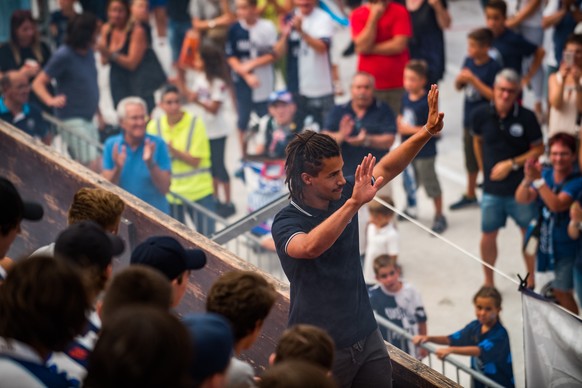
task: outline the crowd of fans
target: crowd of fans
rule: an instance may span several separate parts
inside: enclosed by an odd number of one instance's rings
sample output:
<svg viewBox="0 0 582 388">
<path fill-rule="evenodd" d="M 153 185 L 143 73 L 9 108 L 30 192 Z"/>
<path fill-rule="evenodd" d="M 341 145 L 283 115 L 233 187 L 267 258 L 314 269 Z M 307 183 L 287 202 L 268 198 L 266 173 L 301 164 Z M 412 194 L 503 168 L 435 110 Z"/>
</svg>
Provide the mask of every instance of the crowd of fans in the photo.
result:
<svg viewBox="0 0 582 388">
<path fill-rule="evenodd" d="M 417 218 L 416 188 L 421 184 L 434 205 L 433 232 L 444 233 L 449 225 L 443 213 L 442 189 L 435 168 L 439 137 L 427 131 L 427 91 L 445 76 L 445 31 L 452 23 L 446 0 L 425 0 L 353 2 L 304 0 L 111 0 L 107 2 L 59 0 L 44 40 L 28 3 L 1 13 L 6 42 L 0 45 L 0 118 L 50 145 L 54 136 L 41 112 L 56 116 L 66 129 L 62 135 L 71 156 L 144 201 L 184 222 L 189 216 L 197 230 L 209 235 L 215 231 L 215 223 L 184 204 L 184 198 L 226 218 L 234 214 L 229 173 L 225 166 L 226 140 L 234 129 L 225 116 L 225 106 L 232 102 L 236 108 L 236 128 L 243 158 L 267 163 L 285 160 L 286 145 L 306 128 L 328 135 L 340 146 L 345 177 L 354 174 L 364 155 L 384 156 L 400 136 L 401 142 L 424 130 L 432 137 L 403 173 L 407 201 L 404 215 Z M 203 253 L 185 249 L 170 237 L 154 237 L 132 251 L 132 261 L 159 269 L 171 283 L 170 291 L 151 273 L 119 273 L 135 284 L 135 297 L 126 297 L 122 286 L 116 291 L 114 279 L 100 302 L 111 272 L 111 258 L 122 251 L 122 242 L 114 238 L 124 205 L 110 193 L 79 191 L 69 213 L 69 227 L 53 245 L 39 249 L 31 259 L 16 263 L 2 286 L 2 319 L 0 351 L 12 355 L 0 359 L 0 370 L 22 370 L 47 384 L 63 377 L 44 365 L 54 365 L 66 372 L 67 384 L 85 382 L 87 386 L 106 386 L 130 365 L 115 364 L 115 357 L 137 364 L 177 386 L 248 383 L 255 384 L 253 369 L 235 357 L 253 344 L 277 296 L 271 286 L 258 275 L 244 272 L 224 275 L 211 289 L 207 307 L 210 314 L 188 316 L 181 323 L 167 311 L 179 302 L 188 284 L 188 271 L 204 267 Z M 580 231 L 582 227 L 582 154 L 579 149 L 579 123 L 582 110 L 582 35 L 573 33 L 577 22 L 582 21 L 582 9 L 576 1 L 544 4 L 537 0 L 522 1 L 511 11 L 503 0 L 483 2 L 484 26 L 468 33 L 466 55 L 454 86 L 464 94 L 463 141 L 467 179 L 466 193 L 448 208 L 452 211 L 481 206 L 481 258 L 493 266 L 497 257 L 497 235 L 511 217 L 525 236 L 523 254 L 528 273 L 527 288 L 536 288 L 534 272 L 554 272 L 553 295 L 559 304 L 577 314 L 582 295 L 582 261 Z M 364 273 L 374 310 L 418 336 L 413 343 L 383 331 L 384 338 L 421 359 L 426 353 L 413 345 L 428 341 L 458 345 L 464 331 L 445 337 L 426 336 L 426 317 L 420 296 L 411 285 L 399 280 L 398 232 L 392 212 L 373 204 L 360 210 L 360 222 L 368 237 L 362 246 Z M 78 289 L 77 269 L 86 288 L 67 304 L 39 306 L 40 311 L 22 311 L 18 275 L 35 282 L 31 274 L 63 259 L 41 283 L 63 278 L 61 283 Z M 353 43 L 343 53 L 358 56 L 357 72 L 351 77 L 350 101 L 336 105 L 338 67 L 329 47 L 348 13 Z M 484 288 L 475 296 L 475 306 L 486 305 L 496 315 L 478 319 L 477 328 L 505 332 L 497 318 L 502 302 L 495 292 L 492 269 L 484 267 Z M 66 332 L 32 336 L 20 320 L 33 320 L 46 309 L 58 309 L 72 321 L 61 323 Z M 22 219 L 39 219 L 38 207 L 19 201 L 19 213 L 6 223 L 3 215 L 0 257 L 4 257 Z M 169 340 L 151 344 L 150 353 L 113 354 L 112 344 L 121 340 L 136 343 L 166 331 Z M 101 93 L 110 93 L 120 124 L 113 136 L 103 136 L 107 124 L 98 107 Z M 173 71 L 167 76 L 153 48 L 154 40 L 170 44 Z M 85 202 L 111 214 L 74 217 L 76 204 Z M 325 378 L 332 365 L 324 362 L 316 371 L 292 364 L 312 379 Z M 154 355 L 166 348 L 179 358 L 158 366 Z M 113 314 L 109 303 L 126 307 L 139 299 L 141 305 L 127 314 Z M 270 370 L 260 384 L 285 376 L 290 367 Z M 108 68 L 110 90 L 100 90 L 97 72 Z M 535 95 L 532 108 L 522 105 L 523 87 L 530 87 Z M 553 49 L 543 50 L 543 32 L 552 27 Z M 491 359 L 487 349 L 476 348 L 466 355 Z M 140 385 L 145 377 L 127 374 L 127 385 Z M 299 339 L 310 335 L 311 328 L 294 328 Z M 153 294 L 171 295 L 167 305 L 154 300 Z M 102 156 L 86 140 L 105 143 Z M 98 236 L 89 242 L 73 244 L 80 235 Z M 313 342 L 329 350 L 324 333 Z M 179 264 L 157 262 L 165 256 L 178 258 Z M 477 199 L 478 175 L 482 173 L 482 198 Z M 27 297 L 44 299 L 41 286 Z M 278 73 L 286 86 L 276 91 Z M 151 321 L 151 327 L 138 327 L 136 322 Z M 80 310 L 91 328 L 80 324 Z M 554 65 L 542 67 L 544 56 Z M 13 264 L 5 258 L 0 269 Z M 504 373 L 503 384 L 513 379 Z M 253 208 L 266 202 L 260 197 Z"/>
</svg>

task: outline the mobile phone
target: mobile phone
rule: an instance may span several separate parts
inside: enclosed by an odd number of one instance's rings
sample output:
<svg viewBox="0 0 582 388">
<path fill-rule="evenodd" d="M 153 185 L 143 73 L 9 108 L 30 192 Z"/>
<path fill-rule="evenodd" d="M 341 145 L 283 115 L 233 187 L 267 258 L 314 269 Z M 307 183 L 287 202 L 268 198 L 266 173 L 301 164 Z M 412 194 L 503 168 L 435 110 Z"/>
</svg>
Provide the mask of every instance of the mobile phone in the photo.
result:
<svg viewBox="0 0 582 388">
<path fill-rule="evenodd" d="M 563 55 L 563 59 L 564 63 L 568 66 L 573 66 L 574 62 L 574 53 L 572 52 L 564 51 Z"/>
</svg>

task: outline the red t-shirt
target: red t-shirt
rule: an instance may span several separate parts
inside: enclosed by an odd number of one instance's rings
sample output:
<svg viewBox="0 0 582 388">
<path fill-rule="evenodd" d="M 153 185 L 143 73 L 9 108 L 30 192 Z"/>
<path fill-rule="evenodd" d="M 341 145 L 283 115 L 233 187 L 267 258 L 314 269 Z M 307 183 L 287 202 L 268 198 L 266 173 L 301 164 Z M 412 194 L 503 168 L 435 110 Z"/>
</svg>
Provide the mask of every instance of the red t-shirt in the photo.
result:
<svg viewBox="0 0 582 388">
<path fill-rule="evenodd" d="M 409 52 L 406 48 L 403 52 L 394 55 L 360 54 L 358 58 L 358 71 L 364 71 L 373 75 L 376 80 L 376 89 L 381 90 L 398 88 L 402 88 L 403 84 L 403 76 L 404 68 L 409 59 Z M 409 13 L 403 5 L 391 1 L 387 5 L 384 13 L 378 22 L 375 43 L 379 43 L 390 40 L 395 36 L 400 35 L 412 36 L 412 28 Z M 370 14 L 368 6 L 364 5 L 354 10 L 351 16 L 352 36 L 354 38 L 359 35 L 364 28 Z"/>
</svg>

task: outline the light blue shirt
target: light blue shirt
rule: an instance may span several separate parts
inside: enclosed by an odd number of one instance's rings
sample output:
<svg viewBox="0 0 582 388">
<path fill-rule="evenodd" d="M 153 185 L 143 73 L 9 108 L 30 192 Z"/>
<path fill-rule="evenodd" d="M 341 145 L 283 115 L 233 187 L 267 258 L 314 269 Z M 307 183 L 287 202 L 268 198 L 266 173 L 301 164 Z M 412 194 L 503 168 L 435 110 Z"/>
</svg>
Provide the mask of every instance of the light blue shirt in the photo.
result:
<svg viewBox="0 0 582 388">
<path fill-rule="evenodd" d="M 115 167 L 115 163 L 113 159 L 113 146 L 117 146 L 120 153 L 122 144 L 126 146 L 127 157 L 119 180 L 118 185 L 127 191 L 169 215 L 169 204 L 166 199 L 165 194 L 161 193 L 155 186 L 148 168 L 143 159 L 144 142 L 133 151 L 124 140 L 123 134 L 119 134 L 111 137 L 106 141 L 103 154 L 103 170 L 111 170 Z M 155 152 L 153 158 L 156 165 L 163 171 L 171 171 L 171 161 L 167 145 L 160 137 L 147 134 L 146 138 L 156 143 Z"/>
</svg>

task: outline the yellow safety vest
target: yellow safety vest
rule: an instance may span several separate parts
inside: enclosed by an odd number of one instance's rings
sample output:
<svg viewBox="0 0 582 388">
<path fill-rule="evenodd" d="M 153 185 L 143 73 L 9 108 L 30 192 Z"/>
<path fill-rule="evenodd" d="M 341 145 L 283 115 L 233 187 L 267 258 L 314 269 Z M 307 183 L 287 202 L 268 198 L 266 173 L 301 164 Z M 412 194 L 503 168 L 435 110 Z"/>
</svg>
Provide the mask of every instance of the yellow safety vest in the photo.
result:
<svg viewBox="0 0 582 388">
<path fill-rule="evenodd" d="M 210 153 L 210 145 L 203 121 L 184 111 L 182 119 L 172 127 L 168 124 L 167 114 L 156 120 L 152 120 L 148 123 L 147 132 L 161 137 L 166 143 L 171 144 L 173 148 L 200 159 L 198 166 L 194 167 L 177 158 L 172 157 L 172 176 L 170 190 L 192 201 L 197 201 L 213 193 L 213 181 L 210 168 L 211 164 Z M 171 195 L 167 195 L 168 201 L 172 203 L 182 203 Z"/>
</svg>

